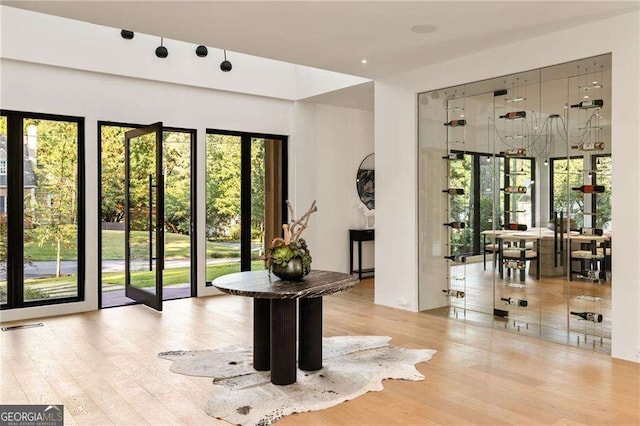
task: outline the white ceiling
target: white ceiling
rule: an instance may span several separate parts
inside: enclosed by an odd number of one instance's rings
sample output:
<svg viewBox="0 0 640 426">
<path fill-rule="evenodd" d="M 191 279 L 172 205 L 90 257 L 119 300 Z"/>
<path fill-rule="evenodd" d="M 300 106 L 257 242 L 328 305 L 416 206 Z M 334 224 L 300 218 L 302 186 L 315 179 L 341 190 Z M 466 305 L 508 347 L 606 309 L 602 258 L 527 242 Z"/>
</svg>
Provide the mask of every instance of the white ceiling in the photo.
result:
<svg viewBox="0 0 640 426">
<path fill-rule="evenodd" d="M 232 1 L 223 2 L 205 1 L 2 1 L 2 4 L 118 28 L 124 28 L 140 32 L 319 68 L 372 78 L 377 78 L 550 32 L 638 9 L 639 1 L 521 1 L 495 2 L 473 1 L 462 2 L 342 1 L 323 2 L 297 1 Z M 411 31 L 414 25 L 437 25 L 436 32 L 419 34 Z M 369 61 L 365 66 L 361 62 L 362 57 Z"/>
<path fill-rule="evenodd" d="M 318 103 L 350 108 L 374 111 L 374 83 L 371 81 L 360 84 L 303 99 L 306 102 Z"/>
</svg>

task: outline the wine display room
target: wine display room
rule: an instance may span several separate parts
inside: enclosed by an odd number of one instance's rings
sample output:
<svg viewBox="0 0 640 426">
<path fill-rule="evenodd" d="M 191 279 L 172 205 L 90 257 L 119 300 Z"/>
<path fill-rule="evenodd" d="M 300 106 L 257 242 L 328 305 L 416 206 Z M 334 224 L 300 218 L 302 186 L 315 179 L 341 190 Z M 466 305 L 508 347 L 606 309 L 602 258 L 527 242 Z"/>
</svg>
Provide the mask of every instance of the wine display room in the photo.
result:
<svg viewBox="0 0 640 426">
<path fill-rule="evenodd" d="M 441 284 L 445 306 L 428 311 L 458 320 L 606 353 L 611 353 L 611 298 L 613 250 L 611 204 L 611 55 L 604 55 L 425 93 L 418 95 L 419 125 L 419 232 L 440 243 L 429 246 L 420 243 L 419 259 L 440 257 L 447 265 L 446 279 Z M 426 280 L 427 268 L 420 267 L 420 280 Z"/>
</svg>

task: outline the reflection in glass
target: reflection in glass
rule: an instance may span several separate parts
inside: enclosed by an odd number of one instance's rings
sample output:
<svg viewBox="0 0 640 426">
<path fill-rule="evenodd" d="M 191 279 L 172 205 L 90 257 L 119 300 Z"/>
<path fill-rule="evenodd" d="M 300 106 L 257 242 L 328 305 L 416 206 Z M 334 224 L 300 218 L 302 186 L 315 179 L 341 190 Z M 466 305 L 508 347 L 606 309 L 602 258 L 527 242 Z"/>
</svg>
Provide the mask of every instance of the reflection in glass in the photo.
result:
<svg viewBox="0 0 640 426">
<path fill-rule="evenodd" d="M 506 199 L 504 216 L 505 220 L 504 223 L 519 224 L 524 224 L 530 227 L 535 223 L 535 219 L 533 215 L 533 199 L 534 195 L 533 188 L 534 181 L 532 175 L 534 160 L 527 158 L 509 158 L 504 160 L 508 168 L 505 168 L 505 178 L 509 186 L 513 187 L 526 188 L 526 192 L 520 193 L 506 193 L 502 195 Z"/>
<path fill-rule="evenodd" d="M 611 230 L 611 54 L 420 94 L 418 98 L 419 180 L 419 307 L 433 313 L 468 322 L 608 353 L 611 348 L 611 274 L 612 240 L 606 231 Z M 442 124 L 461 117 L 466 120 L 464 139 L 454 146 Z M 476 253 L 477 238 L 487 244 L 483 247 L 486 256 L 468 256 L 465 264 L 446 260 L 445 256 L 460 244 L 460 252 Z M 590 194 L 572 190 L 583 185 L 603 185 L 605 193 Z M 602 323 L 586 320 L 570 312 L 596 312 Z M 553 227 L 554 213 L 562 214 L 570 227 Z M 464 188 L 465 195 L 450 196 L 439 194 L 446 188 Z M 464 231 L 440 225 L 462 220 L 468 224 Z M 465 290 L 464 298 L 446 297 L 449 290 Z M 525 225 L 512 231 L 502 230 L 504 224 Z M 461 160 L 451 156 L 453 152 L 464 155 Z M 593 101 L 588 108 L 580 103 Z"/>
<path fill-rule="evenodd" d="M 375 210 L 375 154 L 370 154 L 364 158 L 358 169 L 356 178 L 357 192 L 363 204 L 370 210 Z"/>
<path fill-rule="evenodd" d="M 551 183 L 553 190 L 551 210 L 551 215 L 556 212 L 560 215 L 561 211 L 567 218 L 567 212 L 572 221 L 570 228 L 576 229 L 584 225 L 584 216 L 581 214 L 585 207 L 583 194 L 577 191 L 570 189 L 583 185 L 583 157 L 577 158 L 555 158 L 551 159 Z"/>
<path fill-rule="evenodd" d="M 450 188 L 463 189 L 465 195 L 456 195 L 450 197 L 450 215 L 451 221 L 457 221 L 466 223 L 465 228 L 451 232 L 451 239 L 450 241 L 452 254 L 473 253 L 473 192 L 473 157 L 470 155 L 464 155 L 464 160 L 449 161 L 449 182 Z"/>
<path fill-rule="evenodd" d="M 78 199 L 77 184 L 78 162 L 78 127 L 76 123 L 59 121 L 24 119 L 23 161 L 24 175 L 24 297 L 24 301 L 77 296 L 77 285 Z"/>
<path fill-rule="evenodd" d="M 606 188 L 604 193 L 595 197 L 595 227 L 609 231 L 612 229 L 611 214 L 611 199 L 612 183 L 611 176 L 612 166 L 611 155 L 593 156 L 592 176 L 593 176 L 592 184 L 602 185 Z"/>
<path fill-rule="evenodd" d="M 500 189 L 504 187 L 504 178 L 503 174 L 498 174 L 498 183 L 494 183 L 494 167 L 498 170 L 504 170 L 504 157 L 495 157 L 496 165 L 494 166 L 494 157 L 486 155 L 481 155 L 479 163 L 480 167 L 480 231 L 484 231 L 494 229 L 493 210 L 495 206 L 495 220 L 499 222 L 503 214 L 504 194 Z M 500 193 L 499 201 L 494 207 L 494 193 Z"/>
</svg>

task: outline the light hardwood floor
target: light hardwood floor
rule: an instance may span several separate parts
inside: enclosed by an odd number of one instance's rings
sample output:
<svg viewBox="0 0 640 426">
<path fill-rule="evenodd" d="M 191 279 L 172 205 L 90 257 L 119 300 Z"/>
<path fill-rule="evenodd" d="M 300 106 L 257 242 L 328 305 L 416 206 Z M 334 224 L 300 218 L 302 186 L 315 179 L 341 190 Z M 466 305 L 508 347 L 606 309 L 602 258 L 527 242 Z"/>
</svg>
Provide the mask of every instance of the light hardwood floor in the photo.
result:
<svg viewBox="0 0 640 426">
<path fill-rule="evenodd" d="M 416 367 L 427 377 L 424 382 L 384 381 L 384 391 L 370 393 L 327 410 L 293 415 L 280 421 L 281 425 L 384 425 L 471 424 L 640 425 L 640 364 L 615 360 L 606 355 L 446 319 L 423 313 L 412 313 L 373 304 L 373 281 L 365 280 L 350 292 L 325 298 L 324 335 L 389 335 L 394 345 L 415 348 L 431 348 L 439 351 L 432 360 Z M 142 306 L 128 306 L 81 314 L 41 319 L 45 327 L 0 332 L 1 356 L 0 403 L 64 403 L 67 424 L 163 425 L 168 424 L 227 424 L 204 414 L 203 407 L 213 391 L 210 379 L 185 376 L 169 372 L 170 361 L 158 359 L 157 353 L 168 350 L 214 348 L 251 341 L 251 300 L 242 297 L 220 296 L 197 299 L 185 299 L 166 302 L 164 313 L 158 313 Z"/>
</svg>

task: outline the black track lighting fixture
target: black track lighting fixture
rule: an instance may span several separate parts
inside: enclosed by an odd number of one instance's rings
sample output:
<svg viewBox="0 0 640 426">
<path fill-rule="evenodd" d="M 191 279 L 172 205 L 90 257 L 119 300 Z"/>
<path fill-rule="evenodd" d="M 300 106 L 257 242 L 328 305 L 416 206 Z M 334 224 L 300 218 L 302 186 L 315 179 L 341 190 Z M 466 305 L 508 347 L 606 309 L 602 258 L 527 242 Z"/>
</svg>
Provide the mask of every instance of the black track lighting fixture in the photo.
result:
<svg viewBox="0 0 640 426">
<path fill-rule="evenodd" d="M 208 55 L 208 51 L 207 47 L 203 45 L 199 45 L 198 47 L 197 45 L 195 52 L 198 57 L 205 57 Z"/>
<path fill-rule="evenodd" d="M 165 58 L 168 56 L 168 52 L 167 48 L 163 46 L 163 37 L 161 37 L 161 44 L 160 46 L 156 48 L 155 53 L 158 58 Z"/>
<path fill-rule="evenodd" d="M 133 31 L 122 29 L 120 34 L 123 39 L 129 40 L 133 39 L 135 34 Z"/>
<path fill-rule="evenodd" d="M 228 72 L 232 70 L 232 66 L 231 62 L 227 60 L 226 55 L 226 50 L 224 50 L 224 60 L 220 65 L 220 67 L 221 71 L 226 72 Z"/>
</svg>

